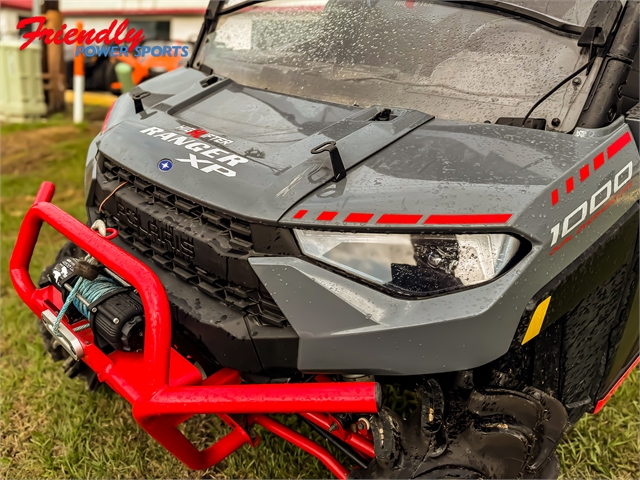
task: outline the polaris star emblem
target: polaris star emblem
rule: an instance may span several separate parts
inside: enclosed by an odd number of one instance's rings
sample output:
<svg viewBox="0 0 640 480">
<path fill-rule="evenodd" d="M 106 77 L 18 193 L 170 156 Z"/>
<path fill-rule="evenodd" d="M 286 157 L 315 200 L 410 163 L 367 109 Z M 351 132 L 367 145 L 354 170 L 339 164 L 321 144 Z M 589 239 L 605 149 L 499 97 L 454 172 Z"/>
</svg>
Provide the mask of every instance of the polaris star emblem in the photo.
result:
<svg viewBox="0 0 640 480">
<path fill-rule="evenodd" d="M 172 169 L 173 165 L 172 161 L 168 159 L 163 159 L 158 163 L 158 167 L 160 171 L 168 171 Z"/>
</svg>

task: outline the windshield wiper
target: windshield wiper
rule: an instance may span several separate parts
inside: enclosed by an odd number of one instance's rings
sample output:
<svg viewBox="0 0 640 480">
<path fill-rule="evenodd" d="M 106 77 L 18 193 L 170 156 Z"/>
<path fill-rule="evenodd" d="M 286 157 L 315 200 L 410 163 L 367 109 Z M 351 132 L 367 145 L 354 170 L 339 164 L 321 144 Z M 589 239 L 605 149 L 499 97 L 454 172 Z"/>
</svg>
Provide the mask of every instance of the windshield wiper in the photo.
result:
<svg viewBox="0 0 640 480">
<path fill-rule="evenodd" d="M 443 2 L 478 8 L 510 15 L 515 15 L 523 19 L 529 20 L 540 25 L 568 34 L 575 35 L 581 35 L 584 29 L 582 26 L 561 20 L 537 11 L 518 5 L 498 0 L 442 0 Z"/>
</svg>

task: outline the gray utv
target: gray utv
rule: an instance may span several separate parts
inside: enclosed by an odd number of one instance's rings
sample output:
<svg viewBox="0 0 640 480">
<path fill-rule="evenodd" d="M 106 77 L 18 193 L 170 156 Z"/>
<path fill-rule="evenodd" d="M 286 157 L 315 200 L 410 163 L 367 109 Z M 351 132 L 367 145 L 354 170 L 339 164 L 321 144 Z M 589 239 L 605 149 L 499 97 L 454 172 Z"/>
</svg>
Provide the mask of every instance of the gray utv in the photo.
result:
<svg viewBox="0 0 640 480">
<path fill-rule="evenodd" d="M 639 3 L 635 0 L 414 0 L 210 1 L 189 65 L 143 83 L 116 101 L 89 151 L 85 176 L 88 226 L 114 240 L 108 241 L 49 204 L 53 187 L 45 184 L 25 222 L 12 262 L 13 283 L 41 321 L 43 340 L 50 353 L 94 389 L 103 381 L 131 402 L 136 421 L 190 468 L 207 468 L 246 443 L 257 444 L 256 423 L 316 456 L 339 478 L 555 478 L 560 471 L 554 451 L 564 432 L 584 414 L 598 412 L 638 361 L 638 138 L 638 55 Z M 43 219 L 71 239 L 33 292 L 22 274 L 27 249 Z M 232 431 L 209 450 L 198 453 L 174 427 L 195 413 L 217 413 Z M 268 416 L 274 413 L 293 413 L 312 426 L 332 451 Z"/>
</svg>

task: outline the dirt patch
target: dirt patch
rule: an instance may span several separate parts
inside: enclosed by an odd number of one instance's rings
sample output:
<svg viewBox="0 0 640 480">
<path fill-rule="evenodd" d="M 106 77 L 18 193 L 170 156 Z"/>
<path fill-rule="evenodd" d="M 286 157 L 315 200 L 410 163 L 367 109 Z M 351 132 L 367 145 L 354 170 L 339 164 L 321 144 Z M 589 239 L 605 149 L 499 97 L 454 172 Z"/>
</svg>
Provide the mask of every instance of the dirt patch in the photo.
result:
<svg viewBox="0 0 640 480">
<path fill-rule="evenodd" d="M 109 109 L 105 107 L 101 106 L 95 106 L 85 112 L 85 122 L 98 122 L 101 126 Z"/>
<path fill-rule="evenodd" d="M 51 147 L 57 143 L 76 140 L 80 135 L 87 135 L 96 136 L 100 129 L 100 123 L 92 122 L 89 127 L 77 127 L 73 125 L 63 125 L 40 128 L 35 130 L 14 132 L 2 135 L 0 146 L 2 174 L 23 173 L 41 167 L 42 162 L 59 160 L 63 159 L 65 155 L 64 151 L 54 149 Z M 84 129 L 89 128 L 88 132 Z"/>
</svg>

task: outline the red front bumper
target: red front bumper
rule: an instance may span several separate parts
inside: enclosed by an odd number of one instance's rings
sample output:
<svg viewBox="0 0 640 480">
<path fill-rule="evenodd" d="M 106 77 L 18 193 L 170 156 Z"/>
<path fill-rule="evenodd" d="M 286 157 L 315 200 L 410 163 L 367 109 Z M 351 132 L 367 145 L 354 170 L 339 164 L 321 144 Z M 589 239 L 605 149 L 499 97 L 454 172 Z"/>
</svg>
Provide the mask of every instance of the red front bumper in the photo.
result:
<svg viewBox="0 0 640 480">
<path fill-rule="evenodd" d="M 40 319 L 46 309 L 57 315 L 62 305 L 60 294 L 52 285 L 38 290 L 29 276 L 28 268 L 42 224 L 46 222 L 138 290 L 145 310 L 145 336 L 143 353 L 115 352 L 107 355 L 94 345 L 90 328 L 74 334 L 84 350 L 83 361 L 98 374 L 98 378 L 130 402 L 134 418 L 151 435 L 191 469 L 205 469 L 220 461 L 245 443 L 257 445 L 257 437 L 251 438 L 246 429 L 255 422 L 318 457 L 336 476 L 344 478 L 348 471 L 325 449 L 265 415 L 269 413 L 300 413 L 327 431 L 332 423 L 330 413 L 376 413 L 378 408 L 379 391 L 376 383 L 347 383 L 325 382 L 269 385 L 241 384 L 239 372 L 224 368 L 203 381 L 198 369 L 171 347 L 171 319 L 169 305 L 164 289 L 156 275 L 145 265 L 51 203 L 55 187 L 52 183 L 44 182 L 23 221 L 10 262 L 10 274 L 15 288 L 21 298 Z M 206 450 L 199 451 L 176 427 L 195 414 L 217 414 L 232 428 L 231 432 Z M 371 440 L 334 426 L 331 432 L 368 459 L 374 456 Z M 242 426 L 230 418 L 228 414 L 247 414 Z M 63 324 L 69 325 L 64 317 Z"/>
</svg>

